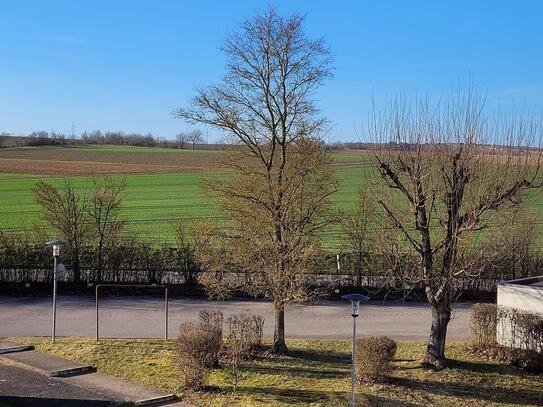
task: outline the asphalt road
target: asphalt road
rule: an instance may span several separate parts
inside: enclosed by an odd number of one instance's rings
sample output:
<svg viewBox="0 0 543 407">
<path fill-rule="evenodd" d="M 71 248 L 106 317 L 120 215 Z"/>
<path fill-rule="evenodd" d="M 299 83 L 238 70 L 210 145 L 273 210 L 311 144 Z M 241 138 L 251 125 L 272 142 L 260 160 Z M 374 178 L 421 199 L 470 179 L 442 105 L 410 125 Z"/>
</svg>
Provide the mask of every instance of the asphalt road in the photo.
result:
<svg viewBox="0 0 543 407">
<path fill-rule="evenodd" d="M 100 300 L 100 337 L 152 338 L 164 336 L 164 301 L 159 297 L 107 297 Z M 429 305 L 422 303 L 391 303 L 372 302 L 361 306 L 360 315 L 357 322 L 359 335 L 386 335 L 397 340 L 427 340 L 431 318 Z M 350 315 L 350 306 L 344 302 L 327 302 L 314 305 L 288 308 L 286 312 L 286 330 L 288 338 L 350 338 L 352 334 L 352 319 Z M 49 336 L 51 331 L 51 298 L 30 298 L 0 297 L 0 336 Z M 207 308 L 220 308 L 226 316 L 244 311 L 262 315 L 265 319 L 264 335 L 268 337 L 273 336 L 273 306 L 267 301 L 232 301 L 216 302 L 199 299 L 184 299 L 169 300 L 169 337 L 175 336 L 180 323 L 196 320 L 200 310 Z M 57 336 L 94 337 L 96 318 L 94 297 L 59 296 L 57 300 Z M 448 333 L 449 340 L 467 340 L 470 309 L 470 304 L 459 303 L 454 306 Z"/>
<path fill-rule="evenodd" d="M 15 366 L 4 364 L 0 361 L 0 404 L 13 407 L 108 407 L 116 400 L 107 397 L 97 392 L 89 390 L 63 382 L 63 381 L 47 377 L 41 374 Z"/>
</svg>

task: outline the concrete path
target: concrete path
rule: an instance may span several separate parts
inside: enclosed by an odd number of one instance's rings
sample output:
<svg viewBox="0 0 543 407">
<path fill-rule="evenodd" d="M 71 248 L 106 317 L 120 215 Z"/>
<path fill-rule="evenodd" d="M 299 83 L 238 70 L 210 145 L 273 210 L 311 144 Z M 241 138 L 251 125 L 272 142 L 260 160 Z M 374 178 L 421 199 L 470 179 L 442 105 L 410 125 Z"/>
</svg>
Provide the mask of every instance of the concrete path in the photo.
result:
<svg viewBox="0 0 543 407">
<path fill-rule="evenodd" d="M 89 372 L 96 370 L 91 366 L 87 366 L 71 361 L 33 350 L 28 350 L 26 351 L 19 351 L 0 354 L 0 358 L 17 365 L 27 367 L 41 374 L 51 377 L 59 377 Z"/>
<path fill-rule="evenodd" d="M 138 405 L 167 405 L 171 407 L 192 407 L 177 401 L 173 395 L 151 387 L 135 383 L 119 378 L 95 372 L 94 368 L 89 368 L 68 360 L 32 350 L 8 352 L 18 345 L 3 341 L 0 344 L 0 350 L 6 350 L 0 356 L 0 401 L 12 406 L 71 406 L 75 407 L 84 406 L 104 406 L 123 401 L 131 401 Z"/>
<path fill-rule="evenodd" d="M 164 337 L 164 303 L 160 297 L 106 297 L 100 301 L 100 336 L 105 337 L 124 337 L 139 338 Z M 386 335 L 398 340 L 424 340 L 428 337 L 431 319 L 430 308 L 426 303 L 408 303 L 404 306 L 400 303 L 389 302 L 384 305 L 380 302 L 373 302 L 361 306 L 361 315 L 357 322 L 359 335 Z M 287 338 L 351 338 L 352 322 L 349 305 L 344 302 L 327 302 L 322 304 L 287 309 L 286 317 Z M 0 297 L 0 337 L 19 336 L 49 336 L 51 331 L 51 298 L 28 298 Z M 234 301 L 216 302 L 199 299 L 170 299 L 169 316 L 170 337 L 175 336 L 180 323 L 197 319 L 199 311 L 206 308 L 220 308 L 226 316 L 244 311 L 259 314 L 265 318 L 264 335 L 270 338 L 273 334 L 273 306 L 267 301 Z M 59 296 L 57 302 L 57 336 L 68 336 L 91 337 L 95 335 L 95 301 L 92 297 Z M 447 338 L 451 340 L 467 340 L 470 311 L 470 304 L 455 304 Z"/>
</svg>

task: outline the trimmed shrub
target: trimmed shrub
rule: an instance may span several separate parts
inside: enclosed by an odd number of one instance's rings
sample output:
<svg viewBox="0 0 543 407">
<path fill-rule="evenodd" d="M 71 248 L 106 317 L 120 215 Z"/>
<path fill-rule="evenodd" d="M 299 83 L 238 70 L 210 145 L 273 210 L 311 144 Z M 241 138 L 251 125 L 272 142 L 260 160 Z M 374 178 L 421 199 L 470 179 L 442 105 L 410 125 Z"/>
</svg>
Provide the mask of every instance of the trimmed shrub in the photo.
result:
<svg viewBox="0 0 543 407">
<path fill-rule="evenodd" d="M 502 363 L 512 365 L 527 371 L 537 373 L 543 372 L 543 315 L 531 313 L 508 307 L 498 307 L 494 304 L 475 304 L 472 309 L 472 313 L 470 325 L 470 340 L 473 350 L 484 357 Z M 497 345 L 497 335 L 501 338 L 501 345 Z"/>
<path fill-rule="evenodd" d="M 357 376 L 360 382 L 378 383 L 386 381 L 393 368 L 392 361 L 396 353 L 397 345 L 395 341 L 385 336 L 370 336 L 359 338 L 356 343 L 356 370 Z"/>
<path fill-rule="evenodd" d="M 477 348 L 483 348 L 488 346 L 492 346 L 496 344 L 496 331 L 498 316 L 497 304 L 478 303 L 478 304 L 473 305 L 471 313 L 470 328 L 470 341 L 472 345 Z"/>
<path fill-rule="evenodd" d="M 215 327 L 209 324 L 188 322 L 180 325 L 179 335 L 176 342 L 176 350 L 178 359 L 178 363 L 184 387 L 188 389 L 196 390 L 204 387 L 210 370 L 217 362 L 222 346 L 222 332 Z"/>
<path fill-rule="evenodd" d="M 524 311 L 507 307 L 500 307 L 498 311 L 498 333 L 502 338 L 502 343 L 510 347 L 533 351 L 543 354 L 543 315 Z"/>
</svg>

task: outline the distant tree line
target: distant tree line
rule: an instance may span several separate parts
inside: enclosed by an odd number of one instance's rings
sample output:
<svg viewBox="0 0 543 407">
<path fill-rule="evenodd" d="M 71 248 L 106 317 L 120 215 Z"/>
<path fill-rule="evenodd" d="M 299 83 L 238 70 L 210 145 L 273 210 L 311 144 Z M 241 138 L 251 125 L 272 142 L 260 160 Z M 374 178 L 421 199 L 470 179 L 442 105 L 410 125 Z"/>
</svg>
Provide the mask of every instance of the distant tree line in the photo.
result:
<svg viewBox="0 0 543 407">
<path fill-rule="evenodd" d="M 208 144 L 201 130 L 196 129 L 179 133 L 174 139 L 166 139 L 154 136 L 150 133 L 145 134 L 133 133 L 127 133 L 120 131 L 110 131 L 102 132 L 98 130 L 88 131 L 84 131 L 79 138 L 61 133 L 42 131 L 36 131 L 24 136 L 15 136 L 5 132 L 0 133 L 0 148 L 34 146 L 55 146 L 78 145 L 119 145 L 145 147 L 157 147 L 183 149 L 188 148 L 193 149 L 218 149 L 223 146 L 219 144 Z"/>
</svg>

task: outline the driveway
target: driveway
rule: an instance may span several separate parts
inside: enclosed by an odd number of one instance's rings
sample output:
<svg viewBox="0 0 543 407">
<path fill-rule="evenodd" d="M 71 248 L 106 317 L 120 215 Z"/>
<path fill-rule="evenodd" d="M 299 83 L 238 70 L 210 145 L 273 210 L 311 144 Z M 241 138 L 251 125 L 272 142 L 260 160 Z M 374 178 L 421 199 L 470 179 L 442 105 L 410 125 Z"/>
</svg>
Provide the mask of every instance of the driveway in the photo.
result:
<svg viewBox="0 0 543 407">
<path fill-rule="evenodd" d="M 164 336 L 164 301 L 159 297 L 107 297 L 100 300 L 100 337 L 152 338 Z M 425 303 L 407 302 L 403 307 L 401 303 L 372 302 L 362 305 L 358 322 L 358 335 L 386 335 L 397 340 L 417 341 L 427 339 L 431 320 L 430 307 Z M 345 302 L 330 301 L 313 305 L 288 308 L 286 312 L 286 332 L 288 338 L 350 338 L 352 334 L 352 319 L 350 315 L 350 306 Z M 0 336 L 49 336 L 51 331 L 51 298 L 0 297 Z M 170 337 L 175 335 L 180 323 L 197 319 L 199 311 L 208 308 L 220 308 L 226 316 L 240 312 L 251 312 L 265 317 L 264 335 L 268 337 L 273 336 L 273 306 L 267 301 L 209 301 L 201 299 L 173 298 L 169 302 L 169 317 Z M 58 296 L 57 301 L 57 336 L 94 337 L 96 318 L 94 297 Z M 447 338 L 451 340 L 467 340 L 471 304 L 455 304 Z"/>
</svg>

